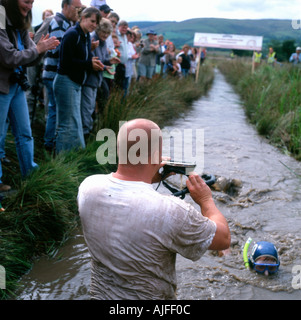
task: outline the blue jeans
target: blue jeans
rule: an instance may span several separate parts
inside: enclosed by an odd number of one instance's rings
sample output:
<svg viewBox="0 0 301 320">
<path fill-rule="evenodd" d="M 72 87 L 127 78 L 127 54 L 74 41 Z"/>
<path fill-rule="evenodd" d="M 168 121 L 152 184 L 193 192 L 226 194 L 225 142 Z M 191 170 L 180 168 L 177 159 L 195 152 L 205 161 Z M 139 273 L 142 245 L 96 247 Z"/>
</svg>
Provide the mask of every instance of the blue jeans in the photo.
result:
<svg viewBox="0 0 301 320">
<path fill-rule="evenodd" d="M 85 148 L 80 106 L 81 102 L 81 85 L 78 84 L 72 81 L 68 76 L 57 74 L 54 80 L 54 91 L 56 104 L 57 122 L 56 151 L 58 153 L 76 148 Z"/>
<path fill-rule="evenodd" d="M 4 133 L 5 134 L 1 135 L 0 140 L 0 159 L 5 158 L 6 154 L 5 153 L 5 140 L 6 134 L 8 130 L 9 124 L 9 120 L 8 117 L 5 124 Z"/>
<path fill-rule="evenodd" d="M 49 148 L 53 148 L 54 146 L 56 130 L 56 104 L 53 87 L 53 80 L 44 79 L 43 82 L 46 88 L 48 95 L 48 113 L 44 138 L 44 142 L 45 146 Z"/>
<path fill-rule="evenodd" d="M 182 74 L 185 78 L 186 77 L 189 75 L 189 69 L 182 69 Z"/>
<path fill-rule="evenodd" d="M 0 93 L 0 106 L 1 110 L 0 123 L 0 141 L 4 141 L 7 133 L 7 118 L 9 119 L 12 132 L 15 138 L 16 148 L 20 166 L 22 176 L 24 177 L 28 175 L 33 169 L 39 167 L 34 161 L 34 144 L 31 131 L 29 115 L 25 92 L 16 84 L 10 86 L 9 94 L 4 94 Z M 2 183 L 1 179 L 2 177 L 2 166 L 0 161 L 0 183 Z"/>
<path fill-rule="evenodd" d="M 83 131 L 84 135 L 88 134 L 92 131 L 93 127 L 93 120 L 92 116 L 95 109 L 96 102 L 97 88 L 95 88 L 88 86 L 82 86 L 81 99 L 81 114 L 83 127 Z"/>
</svg>

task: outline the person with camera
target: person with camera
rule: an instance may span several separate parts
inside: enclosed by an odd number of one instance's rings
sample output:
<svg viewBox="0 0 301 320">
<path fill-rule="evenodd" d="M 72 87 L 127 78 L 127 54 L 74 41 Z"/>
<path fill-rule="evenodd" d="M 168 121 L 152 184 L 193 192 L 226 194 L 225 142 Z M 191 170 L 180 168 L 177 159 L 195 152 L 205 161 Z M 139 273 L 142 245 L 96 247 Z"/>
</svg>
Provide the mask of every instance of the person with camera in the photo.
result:
<svg viewBox="0 0 301 320">
<path fill-rule="evenodd" d="M 159 45 L 156 39 L 157 32 L 150 30 L 145 34 L 149 37 L 143 42 L 143 47 L 141 51 L 141 56 L 139 60 L 138 67 L 138 73 L 140 81 L 145 81 L 147 78 L 148 80 L 152 79 L 155 73 L 156 63 L 156 57 L 159 51 Z"/>
<path fill-rule="evenodd" d="M 231 238 L 228 224 L 225 218 L 215 205 L 210 188 L 206 184 L 199 175 L 191 174 L 186 183 L 196 207 L 175 196 L 161 194 L 152 187 L 152 183 L 160 182 L 162 177 L 159 171 L 164 165 L 162 161 L 162 134 L 158 125 L 148 119 L 135 119 L 126 123 L 120 128 L 117 140 L 117 151 L 119 160 L 117 172 L 105 175 L 94 175 L 85 179 L 79 187 L 78 198 L 78 205 L 84 236 L 92 258 L 91 271 L 91 298 L 101 300 L 138 299 L 154 299 L 158 300 L 175 299 L 177 286 L 175 264 L 177 254 L 194 261 L 198 260 L 207 250 L 223 250 L 229 247 Z"/>
<path fill-rule="evenodd" d="M 0 29 L 0 105 L 1 109 L 0 122 L 0 140 L 4 141 L 6 134 L 7 118 L 9 119 L 12 132 L 15 138 L 17 152 L 22 176 L 27 176 L 37 165 L 34 161 L 34 149 L 29 117 L 28 107 L 25 92 L 30 87 L 26 75 L 26 66 L 32 65 L 38 63 L 44 53 L 49 50 L 56 48 L 60 42 L 55 37 L 43 36 L 36 45 L 30 38 L 28 31 L 31 25 L 32 15 L 32 6 L 34 1 L 24 0 L 2 0 L 0 3 L 5 9 L 6 15 L 6 29 Z M 2 166 L 0 161 L 0 190 L 5 191 L 10 190 L 9 186 L 3 184 L 1 180 L 2 176 Z"/>
</svg>

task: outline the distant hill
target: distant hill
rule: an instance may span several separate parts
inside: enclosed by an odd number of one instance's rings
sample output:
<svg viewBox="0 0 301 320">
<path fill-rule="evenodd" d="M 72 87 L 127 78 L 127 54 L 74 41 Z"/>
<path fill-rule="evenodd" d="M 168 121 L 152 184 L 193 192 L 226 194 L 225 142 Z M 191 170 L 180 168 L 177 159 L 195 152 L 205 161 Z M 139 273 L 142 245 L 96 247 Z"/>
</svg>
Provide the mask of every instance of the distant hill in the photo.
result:
<svg viewBox="0 0 301 320">
<path fill-rule="evenodd" d="M 199 18 L 197 19 L 192 19 L 179 22 L 171 21 L 154 22 L 148 21 L 139 21 L 130 23 L 130 27 L 135 25 L 139 27 L 145 35 L 148 30 L 151 29 L 155 30 L 158 34 L 163 34 L 165 39 L 168 39 L 174 42 L 177 48 L 181 47 L 183 44 L 187 43 L 191 45 L 193 44 L 194 35 L 196 32 L 203 33 L 212 33 L 235 34 L 260 36 L 264 36 L 263 45 L 264 47 L 268 46 L 269 42 L 273 40 L 283 41 L 293 39 L 301 46 L 301 29 L 297 30 L 293 29 L 291 20 L 266 19 L 258 20 L 221 19 L 217 18 Z"/>
</svg>

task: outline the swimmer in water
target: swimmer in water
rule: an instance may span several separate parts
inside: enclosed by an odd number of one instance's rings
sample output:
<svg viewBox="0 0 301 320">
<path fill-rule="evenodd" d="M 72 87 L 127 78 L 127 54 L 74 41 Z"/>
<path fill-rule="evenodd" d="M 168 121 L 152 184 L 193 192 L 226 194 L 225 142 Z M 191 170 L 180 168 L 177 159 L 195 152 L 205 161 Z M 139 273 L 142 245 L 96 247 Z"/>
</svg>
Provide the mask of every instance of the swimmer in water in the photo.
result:
<svg viewBox="0 0 301 320">
<path fill-rule="evenodd" d="M 252 240 L 248 239 L 245 246 L 244 254 L 244 258 L 246 267 L 253 269 L 258 273 L 266 275 L 266 276 L 274 274 L 278 271 L 280 265 L 280 261 L 278 255 L 277 249 L 272 243 L 265 241 L 260 241 L 255 244 L 252 250 L 251 257 L 246 261 L 246 257 L 247 249 L 249 245 Z"/>
</svg>

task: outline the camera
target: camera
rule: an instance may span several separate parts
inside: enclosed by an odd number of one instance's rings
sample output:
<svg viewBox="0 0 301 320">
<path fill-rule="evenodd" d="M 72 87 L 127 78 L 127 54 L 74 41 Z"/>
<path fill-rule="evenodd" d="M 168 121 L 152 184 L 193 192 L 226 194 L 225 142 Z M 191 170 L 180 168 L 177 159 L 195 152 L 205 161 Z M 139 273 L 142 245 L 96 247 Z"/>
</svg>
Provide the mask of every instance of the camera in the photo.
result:
<svg viewBox="0 0 301 320">
<path fill-rule="evenodd" d="M 18 71 L 20 72 L 14 72 L 10 77 L 10 82 L 13 84 L 17 83 L 21 88 L 24 91 L 26 91 L 30 89 L 31 87 L 28 81 L 27 75 L 22 71 Z"/>
<path fill-rule="evenodd" d="M 163 180 L 170 173 L 182 174 L 187 176 L 192 172 L 193 172 L 196 166 L 196 164 L 195 163 L 183 162 L 167 161 L 163 168 L 162 177 L 162 182 L 165 187 L 171 191 L 174 196 L 179 197 L 184 200 L 185 194 L 189 193 L 189 191 L 187 187 L 181 190 L 178 190 L 170 186 L 167 182 Z M 204 181 L 209 187 L 215 183 L 216 179 L 214 175 L 203 174 L 201 177 Z"/>
<path fill-rule="evenodd" d="M 172 172 L 185 175 L 189 175 L 195 169 L 196 165 L 195 163 L 183 162 L 167 161 L 163 168 L 163 174 L 164 176 Z"/>
</svg>

